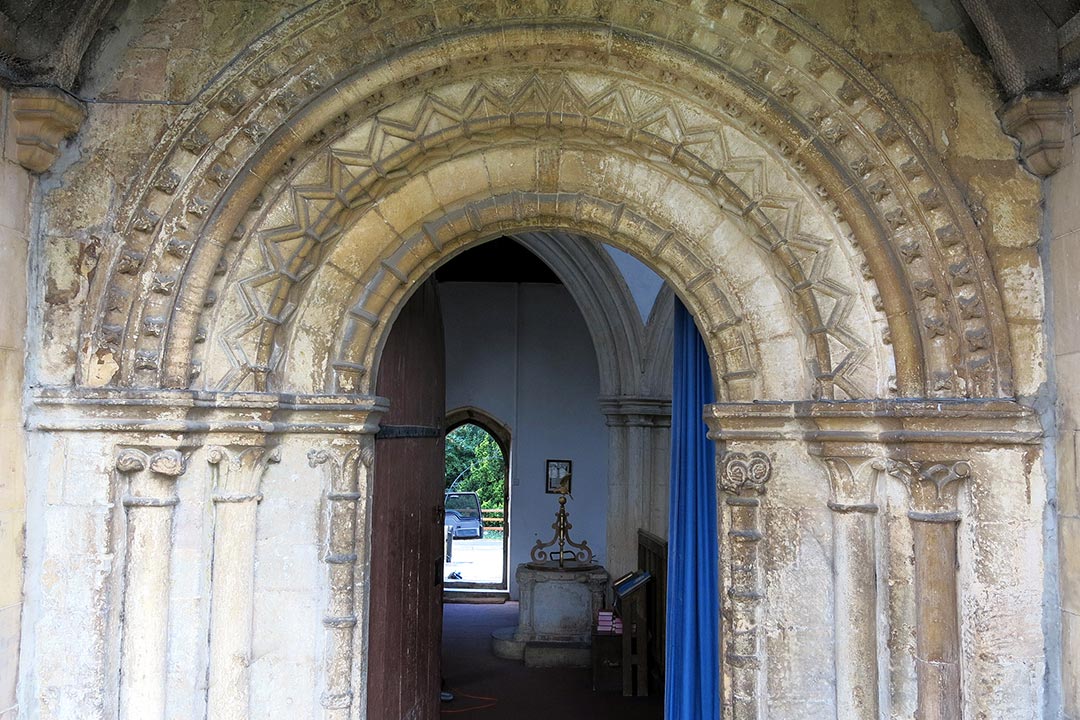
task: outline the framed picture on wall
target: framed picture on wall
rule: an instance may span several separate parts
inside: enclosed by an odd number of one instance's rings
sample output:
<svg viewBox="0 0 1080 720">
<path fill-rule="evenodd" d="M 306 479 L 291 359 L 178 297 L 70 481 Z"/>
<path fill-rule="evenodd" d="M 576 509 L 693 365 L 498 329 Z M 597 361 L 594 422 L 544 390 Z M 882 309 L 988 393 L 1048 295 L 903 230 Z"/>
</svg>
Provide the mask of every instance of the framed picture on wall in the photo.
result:
<svg viewBox="0 0 1080 720">
<path fill-rule="evenodd" d="M 572 465 L 571 460 L 556 460 L 550 459 L 546 461 L 546 493 L 571 495 L 571 487 Z"/>
</svg>

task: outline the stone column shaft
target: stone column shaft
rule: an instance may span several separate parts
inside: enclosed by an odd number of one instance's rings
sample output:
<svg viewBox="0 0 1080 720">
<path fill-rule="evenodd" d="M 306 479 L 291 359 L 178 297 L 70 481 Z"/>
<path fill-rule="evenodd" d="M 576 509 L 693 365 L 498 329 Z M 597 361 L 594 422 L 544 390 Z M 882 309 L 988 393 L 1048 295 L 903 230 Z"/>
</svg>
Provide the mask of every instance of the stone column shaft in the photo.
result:
<svg viewBox="0 0 1080 720">
<path fill-rule="evenodd" d="M 958 720 L 961 716 L 960 633 L 957 582 L 957 557 L 958 491 L 962 482 L 970 477 L 971 468 L 965 461 L 932 462 L 893 460 L 886 465 L 889 473 L 903 481 L 908 488 L 911 502 L 908 515 L 912 523 L 914 551 L 916 614 L 916 674 L 918 697 L 916 717 L 920 720 Z"/>
<path fill-rule="evenodd" d="M 728 452 L 721 455 L 717 477 L 720 493 L 725 495 L 724 504 L 727 508 L 725 533 L 728 538 L 726 592 L 722 605 L 723 627 L 721 636 L 723 664 L 722 671 L 729 681 L 724 691 L 724 715 L 735 720 L 755 720 L 761 716 L 764 697 L 764 639 L 760 630 L 763 612 L 764 590 L 763 570 L 759 556 L 759 545 L 763 538 L 760 514 L 761 497 L 772 474 L 772 462 L 764 452 Z"/>
<path fill-rule="evenodd" d="M 261 496 L 258 491 L 267 451 L 264 447 L 250 447 L 235 450 L 212 445 L 207 451 L 214 478 L 212 498 L 215 512 L 211 592 L 210 644 L 209 656 L 208 719 L 213 720 L 243 720 L 249 715 L 249 666 L 251 660 L 257 506 Z M 272 454 L 266 460 L 277 461 Z"/>
<path fill-rule="evenodd" d="M 961 717 L 960 648 L 956 567 L 957 563 L 957 524 L 955 520 L 933 521 L 913 519 L 912 527 L 915 553 L 915 589 L 917 620 L 916 655 L 916 675 L 918 686 L 918 720 L 953 720 Z"/>
<path fill-rule="evenodd" d="M 874 515 L 878 509 L 873 500 L 877 473 L 870 458 L 836 454 L 851 451 L 846 448 L 828 447 L 824 461 L 829 473 L 831 496 L 828 506 L 832 511 L 834 603 L 834 661 L 836 677 L 836 720 L 861 720 L 878 717 L 877 606 L 876 558 Z"/>
<path fill-rule="evenodd" d="M 126 509 L 127 523 L 126 559 L 124 573 L 123 618 L 124 622 L 120 661 L 120 690 L 119 715 L 122 720 L 153 720 L 165 718 L 169 599 L 173 509 L 178 502 L 174 479 L 184 471 L 184 458 L 177 450 L 166 450 L 150 455 L 134 448 L 121 451 L 117 461 L 117 471 L 130 476 L 129 488 L 122 501 Z"/>
<path fill-rule="evenodd" d="M 328 476 L 326 481 L 329 510 L 326 562 L 329 576 L 329 594 L 323 623 L 326 635 L 324 662 L 325 675 L 322 702 L 325 718 L 332 720 L 348 720 L 355 700 L 352 685 L 355 640 L 358 621 L 355 593 L 358 557 L 357 550 L 358 528 L 367 526 L 369 480 L 374 457 L 373 436 L 364 436 L 359 446 L 317 448 L 308 453 L 309 465 L 314 468 L 321 467 Z"/>
<path fill-rule="evenodd" d="M 603 399 L 601 403 L 609 429 L 607 535 L 605 564 L 616 576 L 637 567 L 637 532 L 639 528 L 666 533 L 666 518 L 662 526 L 654 526 L 654 505 L 657 501 L 654 486 L 657 481 L 657 453 L 667 453 L 663 440 L 670 432 L 670 400 L 665 398 L 616 397 Z M 664 462 L 663 474 L 670 472 Z"/>
<path fill-rule="evenodd" d="M 632 507 L 630 473 L 627 454 L 627 438 L 625 425 L 614 424 L 609 416 L 608 488 L 606 534 L 606 553 L 605 564 L 614 575 L 620 575 L 632 569 L 633 560 L 629 553 L 627 528 L 630 524 L 629 515 Z"/>
<path fill-rule="evenodd" d="M 873 515 L 861 511 L 840 510 L 833 513 L 835 653 L 837 720 L 861 720 L 878 716 L 877 622 L 875 557 Z"/>
</svg>

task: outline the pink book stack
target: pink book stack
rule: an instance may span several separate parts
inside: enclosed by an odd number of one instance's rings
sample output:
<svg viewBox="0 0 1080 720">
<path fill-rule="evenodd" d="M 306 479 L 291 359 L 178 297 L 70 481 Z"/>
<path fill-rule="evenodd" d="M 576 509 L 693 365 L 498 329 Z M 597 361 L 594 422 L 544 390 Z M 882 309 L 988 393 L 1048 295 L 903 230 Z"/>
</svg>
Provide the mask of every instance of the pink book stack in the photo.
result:
<svg viewBox="0 0 1080 720">
<path fill-rule="evenodd" d="M 598 612 L 597 623 L 597 631 L 601 633 L 622 634 L 623 628 L 621 618 L 615 617 L 613 611 L 607 610 L 602 610 Z"/>
</svg>

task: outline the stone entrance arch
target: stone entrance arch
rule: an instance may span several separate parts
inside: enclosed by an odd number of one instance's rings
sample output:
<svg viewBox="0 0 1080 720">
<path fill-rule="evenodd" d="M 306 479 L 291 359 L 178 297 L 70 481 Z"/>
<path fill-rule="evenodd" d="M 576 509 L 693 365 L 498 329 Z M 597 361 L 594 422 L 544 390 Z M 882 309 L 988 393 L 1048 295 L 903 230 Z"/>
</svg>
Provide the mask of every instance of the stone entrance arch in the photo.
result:
<svg viewBox="0 0 1080 720">
<path fill-rule="evenodd" d="M 43 476 L 33 487 L 28 592 L 23 704 L 47 717 L 152 717 L 256 714 L 290 700 L 300 716 L 363 717 L 365 703 L 368 545 L 372 438 L 386 404 L 372 395 L 384 336 L 405 301 L 442 260 L 501 233 L 572 232 L 612 244 L 655 268 L 693 313 L 708 347 L 720 403 L 707 409 L 721 477 L 724 706 L 735 717 L 838 716 L 1007 717 L 1011 698 L 1038 695 L 1045 662 L 1038 638 L 1004 637 L 994 629 L 1040 613 L 1043 569 L 1023 564 L 1025 547 L 1041 547 L 1042 483 L 1037 422 L 1013 400 L 1010 330 L 975 221 L 937 154 L 904 107 L 872 74 L 794 14 L 763 0 L 674 7 L 646 2 L 534 3 L 404 3 L 394 11 L 367 1 L 307 6 L 248 48 L 162 131 L 161 141 L 129 179 L 128 193 L 102 246 L 77 331 L 53 342 L 78 349 L 74 378 L 56 351 L 44 357 L 31 420 L 33 452 L 65 466 L 62 484 Z M 663 413 L 631 394 L 604 398 L 605 412 L 631 423 Z M 82 530 L 60 538 L 48 530 L 76 513 Z M 80 593 L 65 593 L 44 569 L 59 568 Z M 276 628 L 266 619 L 284 605 L 296 627 Z M 60 676 L 52 660 L 74 643 L 78 639 Z M 259 534 L 259 523 L 281 528 L 282 538 Z M 996 562 L 1015 566 L 1007 579 L 993 572 Z M 178 667 L 208 679 L 192 685 Z"/>
<path fill-rule="evenodd" d="M 479 31 L 404 55 L 399 62 L 331 84 L 315 69 L 303 77 L 318 100 L 289 115 L 289 125 L 270 135 L 269 126 L 254 119 L 212 145 L 205 125 L 194 125 L 171 153 L 171 161 L 191 168 L 182 189 L 179 170 L 162 157 L 140 191 L 144 199 L 124 224 L 129 229 L 86 317 L 97 344 L 83 367 L 87 377 L 129 385 L 162 380 L 169 386 L 187 386 L 202 308 L 216 297 L 213 277 L 237 228 L 265 199 L 267 178 L 291 178 L 302 157 L 327 146 L 358 118 L 372 118 L 371 146 L 351 155 L 359 165 L 324 159 L 328 176 L 301 179 L 301 206 L 329 193 L 321 208 L 300 206 L 288 225 L 320 242 L 343 228 L 329 219 L 360 199 L 381 196 L 394 181 L 413 174 L 435 143 L 461 144 L 484 135 L 509 143 L 515 129 L 532 135 L 544 130 L 618 139 L 622 149 L 668 156 L 662 163 L 690 176 L 750 224 L 748 235 L 784 263 L 811 330 L 820 325 L 812 267 L 803 267 L 824 238 L 799 226 L 811 196 L 827 208 L 833 235 L 848 236 L 864 256 L 851 258 L 856 270 L 865 261 L 886 316 L 898 366 L 897 382 L 902 394 L 995 395 L 1000 382 L 1007 393 L 1009 360 L 998 303 L 970 216 L 899 108 L 889 104 L 868 77 L 852 77 L 853 69 L 831 64 L 821 53 L 794 54 L 799 38 L 746 8 L 735 25 L 717 24 L 716 45 L 707 56 L 645 36 L 612 36 L 610 29 L 571 25 L 557 30 Z M 610 86 L 591 91 L 568 80 L 546 88 L 533 69 L 548 59 L 567 76 L 601 52 Z M 503 94 L 496 83 L 474 82 L 455 103 L 430 92 L 495 65 L 501 77 L 517 64 L 528 68 L 522 83 Z M 745 40 L 747 26 L 764 39 L 763 22 L 776 41 L 751 43 L 759 52 L 732 53 L 726 32 Z M 406 116 L 379 117 L 382 106 L 411 91 L 426 103 L 405 103 Z M 802 187 L 775 195 L 765 180 L 777 183 L 785 176 L 802 180 Z M 733 153 L 711 128 L 742 128 Z M 507 32 L 533 51 L 528 56 L 507 49 Z M 235 86 L 227 108 L 255 103 Z M 132 294 L 126 277 L 151 275 L 161 282 L 143 282 Z M 817 353 L 827 355 L 830 341 L 816 334 Z M 839 91 L 830 88 L 827 71 L 846 81 Z M 742 145 L 768 148 L 764 153 L 741 155 Z M 622 92 L 627 76 L 635 79 L 637 93 Z M 214 161 L 212 150 L 222 143 L 229 147 Z M 804 58 L 805 68 L 795 72 L 794 58 Z M 278 267 L 287 276 L 304 268 Z M 347 184 L 351 189 L 339 199 L 333 195 Z M 496 109 L 491 118 L 469 118 Z M 361 175 L 349 181 L 352 165 Z M 769 159 L 781 167 L 769 173 Z"/>
</svg>

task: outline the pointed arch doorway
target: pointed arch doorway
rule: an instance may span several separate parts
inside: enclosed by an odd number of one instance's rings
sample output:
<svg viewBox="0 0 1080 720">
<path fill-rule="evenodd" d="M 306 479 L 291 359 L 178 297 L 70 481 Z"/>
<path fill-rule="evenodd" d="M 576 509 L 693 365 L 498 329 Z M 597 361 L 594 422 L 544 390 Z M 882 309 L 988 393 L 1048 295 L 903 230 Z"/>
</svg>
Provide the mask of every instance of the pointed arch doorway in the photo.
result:
<svg viewBox="0 0 1080 720">
<path fill-rule="evenodd" d="M 445 591 L 450 592 L 463 590 L 503 594 L 508 590 L 509 574 L 509 539 L 511 431 L 509 427 L 491 415 L 476 407 L 457 407 L 446 413 L 447 449 L 446 488 L 448 513 L 452 511 L 450 500 L 452 493 L 463 491 L 479 494 L 481 533 L 474 541 L 466 540 L 459 544 L 457 534 L 448 543 Z M 474 428 L 481 439 L 479 447 L 489 448 L 482 458 L 475 454 L 475 438 L 463 438 L 463 468 L 459 471 L 452 464 L 454 436 L 468 428 Z M 460 485 L 462 480 L 472 479 L 473 472 L 482 473 L 485 487 L 478 487 L 476 483 Z M 464 554 L 474 566 L 464 573 L 458 566 Z M 481 468 L 474 467 L 476 462 L 482 464 Z M 471 459 L 475 462 L 465 465 Z"/>
</svg>

